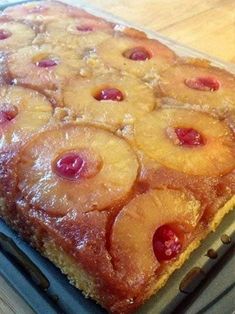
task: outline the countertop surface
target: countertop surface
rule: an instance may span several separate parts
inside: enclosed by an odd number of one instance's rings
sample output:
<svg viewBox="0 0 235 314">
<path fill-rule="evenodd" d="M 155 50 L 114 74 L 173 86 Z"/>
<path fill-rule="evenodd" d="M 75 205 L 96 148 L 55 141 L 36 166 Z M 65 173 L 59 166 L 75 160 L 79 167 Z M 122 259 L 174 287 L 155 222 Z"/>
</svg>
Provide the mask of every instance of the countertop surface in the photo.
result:
<svg viewBox="0 0 235 314">
<path fill-rule="evenodd" d="M 88 0 L 83 2 L 94 5 L 115 15 L 153 31 L 156 31 L 162 34 L 198 50 L 219 58 L 225 61 L 235 63 L 235 0 L 192 0 L 188 1 L 184 0 L 137 0 L 128 2 L 123 0 Z M 23 301 L 4 279 L 0 277 L 0 314 L 10 314 L 14 313 L 21 314 L 28 314 L 33 313 L 29 306 Z"/>
</svg>

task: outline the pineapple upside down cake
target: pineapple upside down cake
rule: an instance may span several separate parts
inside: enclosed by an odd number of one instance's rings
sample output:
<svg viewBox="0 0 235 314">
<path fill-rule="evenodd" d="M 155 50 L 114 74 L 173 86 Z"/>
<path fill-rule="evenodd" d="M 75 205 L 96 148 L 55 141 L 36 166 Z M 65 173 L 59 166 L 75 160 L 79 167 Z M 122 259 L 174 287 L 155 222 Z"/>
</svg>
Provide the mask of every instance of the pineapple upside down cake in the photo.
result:
<svg viewBox="0 0 235 314">
<path fill-rule="evenodd" d="M 75 286 L 95 300 L 111 313 L 132 313 L 153 294 L 163 286 L 173 271 L 180 267 L 209 232 L 214 230 L 228 211 L 234 206 L 235 182 L 235 76 L 226 71 L 212 66 L 205 60 L 181 58 L 168 47 L 136 30 L 107 22 L 84 11 L 58 2 L 40 1 L 9 7 L 0 15 L 0 52 L 1 56 L 0 95 L 0 216 L 35 248 L 61 269 Z"/>
</svg>

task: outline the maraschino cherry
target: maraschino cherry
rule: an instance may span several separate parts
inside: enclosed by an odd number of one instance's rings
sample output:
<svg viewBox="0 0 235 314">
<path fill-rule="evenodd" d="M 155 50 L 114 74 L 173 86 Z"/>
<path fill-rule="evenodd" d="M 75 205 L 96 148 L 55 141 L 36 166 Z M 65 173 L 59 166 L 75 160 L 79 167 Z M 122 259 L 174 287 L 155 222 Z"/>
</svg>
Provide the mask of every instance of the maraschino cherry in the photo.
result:
<svg viewBox="0 0 235 314">
<path fill-rule="evenodd" d="M 2 29 L 0 29 L 0 40 L 4 40 L 10 37 L 12 34 L 10 31 Z"/>
<path fill-rule="evenodd" d="M 180 240 L 176 233 L 170 225 L 165 224 L 165 225 L 160 226 L 155 232 L 152 240 L 153 248 L 154 253 L 158 261 L 161 262 L 170 260 L 177 256 L 180 252 L 182 247 Z"/>
<path fill-rule="evenodd" d="M 123 55 L 127 58 L 134 61 L 144 61 L 152 58 L 149 52 L 143 47 L 135 47 L 137 48 L 128 49 L 130 50 L 125 51 Z"/>
<path fill-rule="evenodd" d="M 10 109 L 0 110 L 0 124 L 4 124 L 14 119 L 16 116 L 18 112 L 17 108 L 14 106 Z"/>
<path fill-rule="evenodd" d="M 94 97 L 95 99 L 99 101 L 104 100 L 118 101 L 122 101 L 124 98 L 123 94 L 119 89 L 115 88 L 107 88 L 100 90 Z"/>
<path fill-rule="evenodd" d="M 207 76 L 208 77 L 199 77 L 187 79 L 184 82 L 186 86 L 192 89 L 200 90 L 201 91 L 215 91 L 219 90 L 221 84 L 220 83 L 216 78 Z"/>
<path fill-rule="evenodd" d="M 92 32 L 93 30 L 94 29 L 90 26 L 86 25 L 79 25 L 81 26 L 77 26 L 76 29 L 81 32 Z"/>
<path fill-rule="evenodd" d="M 84 161 L 78 153 L 69 152 L 61 156 L 55 161 L 54 166 L 54 172 L 59 176 L 66 179 L 71 180 L 75 180 L 80 178 L 82 170 L 84 166 Z"/>
<path fill-rule="evenodd" d="M 57 61 L 56 61 L 52 59 L 43 59 L 39 61 L 35 64 L 39 67 L 46 68 L 47 68 L 55 66 L 58 64 Z"/>
<path fill-rule="evenodd" d="M 183 128 L 177 127 L 179 128 L 174 128 L 174 130 L 176 134 L 179 141 L 179 145 L 186 146 L 197 146 L 204 145 L 205 143 L 203 136 L 196 130 L 192 128 Z"/>
</svg>

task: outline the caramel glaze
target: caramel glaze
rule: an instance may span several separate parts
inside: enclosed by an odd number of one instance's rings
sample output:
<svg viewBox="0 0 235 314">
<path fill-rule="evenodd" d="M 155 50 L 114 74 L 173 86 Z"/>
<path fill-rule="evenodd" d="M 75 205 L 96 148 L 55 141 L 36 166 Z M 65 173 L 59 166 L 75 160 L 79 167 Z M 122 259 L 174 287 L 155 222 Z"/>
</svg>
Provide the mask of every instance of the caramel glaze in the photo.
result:
<svg viewBox="0 0 235 314">
<path fill-rule="evenodd" d="M 110 235 L 112 231 L 112 226 L 116 216 L 124 204 L 128 202 L 137 194 L 144 193 L 150 188 L 162 188 L 167 187 L 191 192 L 202 203 L 202 214 L 198 227 L 192 232 L 187 234 L 184 238 L 183 248 L 185 248 L 192 240 L 196 238 L 197 234 L 207 227 L 208 223 L 215 212 L 219 208 L 235 193 L 235 172 L 219 177 L 211 177 L 191 176 L 172 170 L 162 167 L 158 169 L 148 169 L 142 177 L 141 181 L 137 180 L 132 192 L 121 206 L 100 211 L 93 211 L 86 213 L 80 213 L 76 210 L 73 210 L 63 217 L 53 217 L 48 215 L 43 209 L 33 208 L 28 204 L 26 200 L 21 198 L 17 180 L 17 163 L 19 158 L 17 152 L 12 150 L 8 152 L 2 152 L 0 155 L 0 185 L 1 197 L 5 197 L 7 208 L 3 218 L 14 228 L 35 247 L 43 253 L 43 240 L 50 236 L 69 255 L 79 262 L 83 269 L 95 279 L 95 283 L 99 293 L 100 301 L 105 307 L 110 308 L 113 313 L 121 313 L 123 308 L 130 313 L 142 303 L 141 297 L 142 293 L 146 288 L 147 284 L 139 286 L 130 286 L 122 280 L 115 268 L 115 262 L 109 252 L 110 242 Z M 162 263 L 150 281 L 155 280 L 159 277 L 164 270 L 164 263 Z M 165 263 L 169 264 L 175 261 L 174 260 Z"/>
</svg>

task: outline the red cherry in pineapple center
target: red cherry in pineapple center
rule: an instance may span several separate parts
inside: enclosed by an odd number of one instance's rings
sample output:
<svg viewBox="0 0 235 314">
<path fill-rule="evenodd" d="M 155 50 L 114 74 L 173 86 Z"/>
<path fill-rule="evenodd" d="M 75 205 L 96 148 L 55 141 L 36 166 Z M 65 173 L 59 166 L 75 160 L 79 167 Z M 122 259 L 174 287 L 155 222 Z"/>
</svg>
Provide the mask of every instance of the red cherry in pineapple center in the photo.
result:
<svg viewBox="0 0 235 314">
<path fill-rule="evenodd" d="M 93 97 L 97 100 L 100 101 L 105 100 L 118 101 L 122 101 L 124 99 L 124 95 L 123 94 L 119 89 L 115 88 L 106 88 L 101 90 Z"/>
<path fill-rule="evenodd" d="M 36 63 L 36 64 L 38 67 L 47 68 L 55 66 L 58 64 L 57 61 L 56 61 L 52 59 L 43 59 L 37 62 Z"/>
<path fill-rule="evenodd" d="M 74 180 L 79 179 L 85 163 L 84 161 L 79 154 L 75 153 L 68 153 L 61 156 L 55 161 L 54 166 L 54 172 L 59 176 L 66 179 L 70 180 Z"/>
<path fill-rule="evenodd" d="M 197 78 L 186 79 L 184 83 L 185 83 L 186 86 L 192 89 L 194 89 L 202 91 L 218 91 L 221 85 L 219 81 L 216 78 L 207 76 L 209 77 L 195 77 Z"/>
<path fill-rule="evenodd" d="M 180 242 L 179 238 L 171 226 L 170 226 L 166 224 L 161 226 L 154 233 L 152 241 L 153 249 L 155 256 L 159 262 L 170 260 L 175 257 L 180 253 L 182 246 Z"/>
<path fill-rule="evenodd" d="M 4 40 L 10 37 L 12 34 L 10 31 L 2 29 L 0 29 L 0 40 Z"/>
<path fill-rule="evenodd" d="M 131 60 L 136 61 L 144 61 L 152 58 L 149 52 L 143 47 L 137 47 L 128 50 L 123 53 L 123 56 Z"/>
<path fill-rule="evenodd" d="M 192 128 L 174 128 L 175 134 L 176 134 L 179 141 L 179 145 L 188 146 L 201 146 L 205 144 L 205 142 L 202 135 L 196 130 Z"/>
<path fill-rule="evenodd" d="M 13 106 L 12 108 L 3 110 L 0 110 L 0 124 L 4 124 L 14 119 L 16 116 L 18 112 L 18 111 L 17 107 Z"/>
<path fill-rule="evenodd" d="M 94 29 L 90 26 L 86 25 L 79 25 L 81 26 L 77 26 L 76 29 L 81 32 L 92 32 L 93 30 Z"/>
</svg>

